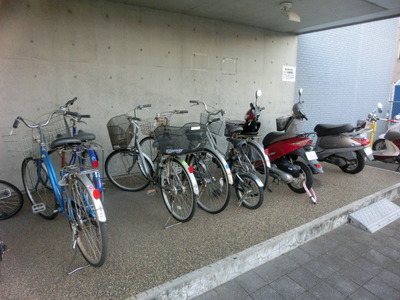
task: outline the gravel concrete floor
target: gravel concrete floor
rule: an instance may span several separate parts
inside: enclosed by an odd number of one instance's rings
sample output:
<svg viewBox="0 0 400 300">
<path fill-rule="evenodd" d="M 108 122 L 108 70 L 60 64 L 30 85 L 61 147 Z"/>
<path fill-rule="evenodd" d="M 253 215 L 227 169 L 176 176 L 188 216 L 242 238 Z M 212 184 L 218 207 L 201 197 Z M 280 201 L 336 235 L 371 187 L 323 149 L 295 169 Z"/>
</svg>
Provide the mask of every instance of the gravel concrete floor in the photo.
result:
<svg viewBox="0 0 400 300">
<path fill-rule="evenodd" d="M 160 195 L 147 196 L 145 191 L 136 193 L 123 192 L 108 185 L 105 204 L 108 219 L 109 255 L 103 268 L 87 268 L 67 276 L 68 272 L 86 264 L 80 253 L 72 251 L 69 224 L 61 215 L 51 222 L 32 214 L 27 200 L 21 212 L 14 217 L 0 222 L 0 240 L 5 241 L 9 249 L 0 265 L 0 290 L 2 299 L 124 299 L 243 250 L 369 195 L 400 182 L 400 173 L 390 171 L 375 167 L 376 165 L 395 170 L 397 166 L 372 162 L 361 174 L 352 175 L 343 173 L 339 168 L 328 164 L 322 164 L 326 173 L 315 176 L 314 188 L 320 202 L 314 206 L 305 194 L 294 194 L 286 185 L 272 185 L 273 193 L 265 192 L 264 204 L 258 210 L 248 210 L 242 207 L 236 208 L 235 204 L 236 198 L 233 191 L 230 205 L 219 215 L 210 215 L 198 209 L 195 216 L 190 222 L 167 229 L 163 228 L 169 217 Z"/>
</svg>

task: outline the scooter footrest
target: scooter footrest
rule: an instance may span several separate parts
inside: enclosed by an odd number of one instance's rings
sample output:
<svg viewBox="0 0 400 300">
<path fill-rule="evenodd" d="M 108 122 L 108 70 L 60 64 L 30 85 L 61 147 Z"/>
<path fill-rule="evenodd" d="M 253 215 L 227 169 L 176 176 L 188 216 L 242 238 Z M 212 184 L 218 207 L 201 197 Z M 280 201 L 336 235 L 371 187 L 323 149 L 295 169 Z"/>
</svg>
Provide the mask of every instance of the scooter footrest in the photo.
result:
<svg viewBox="0 0 400 300">
<path fill-rule="evenodd" d="M 39 203 L 32 205 L 32 212 L 36 214 L 42 212 L 46 210 L 46 205 L 43 203 Z"/>
</svg>

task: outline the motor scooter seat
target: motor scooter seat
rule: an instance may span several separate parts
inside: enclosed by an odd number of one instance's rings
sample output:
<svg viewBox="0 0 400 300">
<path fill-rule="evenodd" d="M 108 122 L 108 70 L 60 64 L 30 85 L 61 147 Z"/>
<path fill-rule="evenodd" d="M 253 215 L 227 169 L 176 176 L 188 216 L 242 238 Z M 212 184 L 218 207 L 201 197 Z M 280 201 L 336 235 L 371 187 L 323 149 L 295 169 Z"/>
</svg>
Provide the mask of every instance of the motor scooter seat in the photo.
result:
<svg viewBox="0 0 400 300">
<path fill-rule="evenodd" d="M 384 139 L 391 141 L 397 140 L 400 139 L 400 132 L 394 131 L 390 131 L 385 134 Z"/>
<path fill-rule="evenodd" d="M 283 136 L 287 134 L 286 132 L 269 132 L 264 138 L 262 142 L 264 147 L 264 148 L 268 147 L 271 143 Z"/>
<path fill-rule="evenodd" d="M 314 132 L 316 132 L 317 136 L 321 136 L 336 135 L 341 133 L 350 132 L 354 131 L 354 126 L 348 123 L 344 124 L 338 124 L 340 125 L 334 124 L 317 124 L 314 129 Z"/>
<path fill-rule="evenodd" d="M 82 141 L 91 141 L 96 139 L 96 138 L 95 134 L 85 132 L 81 130 L 79 130 L 78 134 L 77 134 L 73 137 L 80 139 Z"/>
</svg>

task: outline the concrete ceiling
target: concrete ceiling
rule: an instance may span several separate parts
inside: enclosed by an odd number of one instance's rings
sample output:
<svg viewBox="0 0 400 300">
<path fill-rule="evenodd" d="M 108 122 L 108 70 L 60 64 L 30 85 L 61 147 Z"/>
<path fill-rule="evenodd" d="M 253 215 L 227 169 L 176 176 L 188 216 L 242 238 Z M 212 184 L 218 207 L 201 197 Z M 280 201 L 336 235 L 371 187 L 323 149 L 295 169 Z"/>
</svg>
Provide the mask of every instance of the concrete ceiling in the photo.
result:
<svg viewBox="0 0 400 300">
<path fill-rule="evenodd" d="M 400 0 L 109 0 L 115 2 L 184 14 L 257 27 L 273 31 L 285 33 L 300 34 L 362 23 L 396 17 L 400 17 Z M 280 2 L 292 2 L 293 6 L 292 11 L 296 12 L 301 18 L 301 22 L 297 22 L 289 21 L 286 17 L 281 14 Z"/>
</svg>

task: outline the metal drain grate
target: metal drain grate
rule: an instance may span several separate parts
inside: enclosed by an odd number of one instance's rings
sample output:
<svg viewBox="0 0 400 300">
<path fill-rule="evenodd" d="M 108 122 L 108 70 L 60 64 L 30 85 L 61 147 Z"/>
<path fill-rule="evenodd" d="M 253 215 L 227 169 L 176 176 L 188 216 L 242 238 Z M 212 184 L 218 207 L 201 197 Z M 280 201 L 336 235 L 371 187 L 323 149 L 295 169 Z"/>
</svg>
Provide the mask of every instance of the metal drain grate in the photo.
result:
<svg viewBox="0 0 400 300">
<path fill-rule="evenodd" d="M 357 211 L 349 215 L 350 221 L 351 224 L 371 233 L 373 233 L 394 221 L 400 217 L 400 207 L 392 202 L 385 198 L 381 200 Z"/>
</svg>

